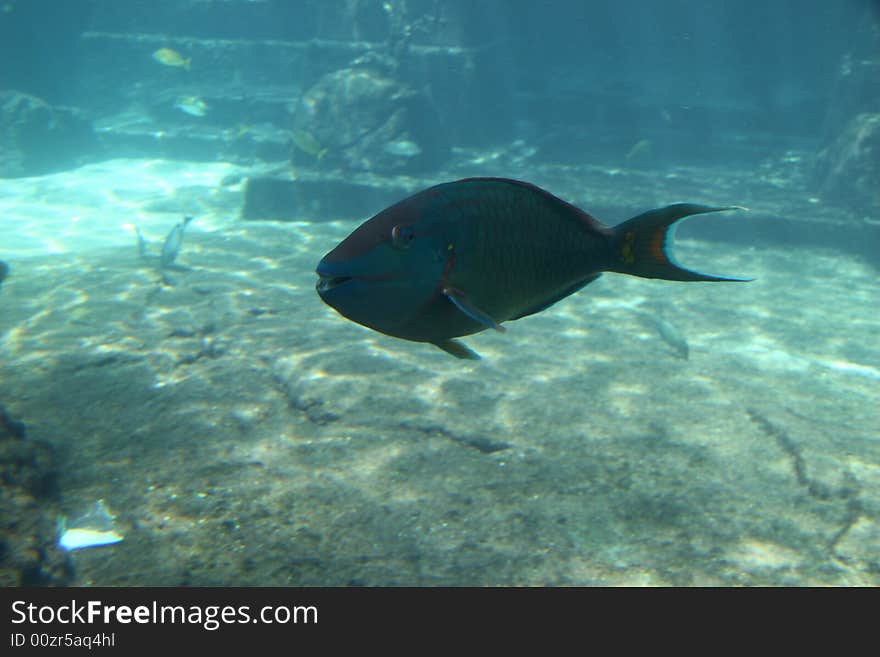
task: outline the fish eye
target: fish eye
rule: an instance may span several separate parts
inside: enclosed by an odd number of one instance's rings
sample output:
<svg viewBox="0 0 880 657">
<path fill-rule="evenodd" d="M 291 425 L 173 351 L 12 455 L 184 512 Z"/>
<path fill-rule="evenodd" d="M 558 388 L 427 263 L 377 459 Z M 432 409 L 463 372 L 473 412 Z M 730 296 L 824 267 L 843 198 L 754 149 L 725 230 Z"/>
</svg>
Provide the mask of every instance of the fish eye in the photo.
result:
<svg viewBox="0 0 880 657">
<path fill-rule="evenodd" d="M 401 225 L 395 225 L 391 232 L 392 244 L 395 248 L 402 249 L 408 248 L 411 244 L 415 236 L 413 228 L 411 226 Z"/>
</svg>

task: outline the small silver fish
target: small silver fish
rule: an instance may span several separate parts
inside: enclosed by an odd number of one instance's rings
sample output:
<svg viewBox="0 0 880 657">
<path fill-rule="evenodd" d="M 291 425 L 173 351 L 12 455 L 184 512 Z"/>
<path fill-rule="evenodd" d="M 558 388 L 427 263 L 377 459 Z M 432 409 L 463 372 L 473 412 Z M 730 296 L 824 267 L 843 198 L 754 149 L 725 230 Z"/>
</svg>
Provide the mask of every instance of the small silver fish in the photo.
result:
<svg viewBox="0 0 880 657">
<path fill-rule="evenodd" d="M 393 155 L 405 157 L 414 157 L 422 153 L 422 149 L 416 142 L 409 140 L 397 140 L 387 143 L 383 150 L 387 153 Z"/>
<path fill-rule="evenodd" d="M 67 519 L 63 517 L 59 520 L 58 527 L 59 535 L 58 546 L 67 551 L 115 544 L 123 540 L 124 536 L 115 530 L 115 518 L 102 499 L 96 502 L 93 509 L 81 517 L 75 520 L 68 526 Z"/>
<path fill-rule="evenodd" d="M 161 266 L 168 267 L 173 264 L 182 246 L 185 228 L 193 218 L 187 215 L 180 224 L 175 225 L 166 238 L 161 251 Z"/>
<path fill-rule="evenodd" d="M 658 317 L 653 317 L 652 320 L 660 336 L 676 353 L 680 357 L 686 360 L 689 359 L 689 346 L 685 338 L 677 328 L 667 321 Z"/>
<path fill-rule="evenodd" d="M 634 144 L 628 151 L 625 157 L 628 160 L 636 158 L 641 156 L 650 154 L 652 146 L 652 143 L 650 139 L 641 139 Z"/>
</svg>

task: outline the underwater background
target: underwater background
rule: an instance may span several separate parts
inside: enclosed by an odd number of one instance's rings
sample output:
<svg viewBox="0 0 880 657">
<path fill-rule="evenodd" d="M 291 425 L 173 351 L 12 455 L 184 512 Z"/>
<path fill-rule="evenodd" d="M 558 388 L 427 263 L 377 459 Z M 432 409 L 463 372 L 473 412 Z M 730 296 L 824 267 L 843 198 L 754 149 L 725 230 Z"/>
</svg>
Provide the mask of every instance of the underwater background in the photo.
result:
<svg viewBox="0 0 880 657">
<path fill-rule="evenodd" d="M 880 7 L 870 0 L 547 0 L 6 0 L 0 4 L 0 580 L 3 585 L 880 585 Z M 315 294 L 316 263 L 364 220 L 423 187 L 471 176 L 502 176 L 534 182 L 612 226 L 650 208 L 677 202 L 745 206 L 749 211 L 708 215 L 679 226 L 674 253 L 686 267 L 756 280 L 738 284 L 680 283 L 609 274 L 540 313 L 467 338 L 483 360 L 460 361 L 432 346 L 388 337 L 345 320 Z"/>
</svg>

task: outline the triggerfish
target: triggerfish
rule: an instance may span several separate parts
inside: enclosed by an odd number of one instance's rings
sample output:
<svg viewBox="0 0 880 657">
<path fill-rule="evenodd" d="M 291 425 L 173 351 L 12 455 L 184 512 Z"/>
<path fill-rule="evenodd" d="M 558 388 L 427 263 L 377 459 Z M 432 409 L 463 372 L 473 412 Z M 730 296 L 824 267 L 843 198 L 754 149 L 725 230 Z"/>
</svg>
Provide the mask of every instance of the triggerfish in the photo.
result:
<svg viewBox="0 0 880 657">
<path fill-rule="evenodd" d="M 585 212 L 530 183 L 500 178 L 472 178 L 433 186 L 391 206 L 362 224 L 322 259 L 317 267 L 317 292 L 323 300 L 348 319 L 388 335 L 413 341 L 430 343 L 459 358 L 477 359 L 478 355 L 455 338 L 489 329 L 506 330 L 502 323 L 538 313 L 589 284 L 606 271 L 676 281 L 743 281 L 752 280 L 706 274 L 680 267 L 669 253 L 673 225 L 686 216 L 740 208 L 678 203 L 646 212 L 611 228 Z"/>
</svg>

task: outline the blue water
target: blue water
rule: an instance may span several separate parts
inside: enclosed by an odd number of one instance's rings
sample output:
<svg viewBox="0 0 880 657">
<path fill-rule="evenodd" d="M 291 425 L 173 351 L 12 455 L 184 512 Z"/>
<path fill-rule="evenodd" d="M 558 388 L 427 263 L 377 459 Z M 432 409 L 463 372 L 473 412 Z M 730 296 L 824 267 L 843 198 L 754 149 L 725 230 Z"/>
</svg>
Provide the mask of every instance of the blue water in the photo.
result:
<svg viewBox="0 0 880 657">
<path fill-rule="evenodd" d="M 299 3 L 278 0 L 0 2 L 0 263 L 9 267 L 0 287 L 0 463 L 7 496 L 0 575 L 4 584 L 151 585 L 880 585 L 880 293 L 877 286 L 880 209 L 876 149 L 880 139 L 880 26 L 875 4 L 867 1 L 482 2 L 417 0 Z M 358 225 L 396 201 L 433 184 L 471 176 L 509 177 L 534 182 L 612 226 L 650 208 L 683 201 L 747 209 L 690 219 L 675 234 L 674 257 L 689 268 L 756 280 L 734 284 L 668 282 L 609 274 L 545 311 L 463 339 L 483 359 L 460 361 L 428 344 L 394 339 L 345 320 L 315 294 L 315 265 Z M 69 526 L 108 533 L 93 546 L 67 552 L 58 547 L 60 516 Z M 159 254 L 183 216 L 193 216 L 173 262 Z"/>
</svg>

